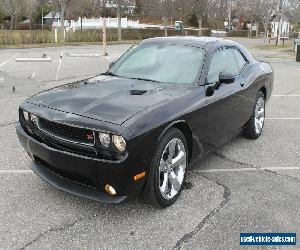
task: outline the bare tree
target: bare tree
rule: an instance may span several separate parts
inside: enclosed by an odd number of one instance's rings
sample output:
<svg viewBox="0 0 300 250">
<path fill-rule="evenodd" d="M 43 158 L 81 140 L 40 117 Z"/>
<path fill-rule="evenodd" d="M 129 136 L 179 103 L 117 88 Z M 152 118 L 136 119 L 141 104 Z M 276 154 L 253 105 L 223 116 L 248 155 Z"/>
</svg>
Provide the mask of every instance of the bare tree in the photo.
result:
<svg viewBox="0 0 300 250">
<path fill-rule="evenodd" d="M 72 0 L 52 0 L 53 4 L 54 4 L 59 8 L 60 12 L 61 29 L 62 32 L 64 32 L 65 15 L 67 8 L 68 8 L 71 1 Z"/>
<path fill-rule="evenodd" d="M 24 1 L 24 9 L 23 7 L 24 13 L 29 21 L 30 29 L 31 31 L 32 27 L 32 22 L 33 16 L 36 10 L 38 3 L 36 0 L 28 0 Z"/>
<path fill-rule="evenodd" d="M 14 23 L 18 17 L 18 16 L 21 12 L 23 5 L 23 0 L 0 0 L 0 4 L 5 12 L 9 15 L 11 19 L 10 24 L 10 29 L 12 32 L 14 25 Z"/>
<path fill-rule="evenodd" d="M 208 0 L 193 0 L 192 6 L 194 13 L 195 14 L 197 15 L 199 26 L 199 36 L 203 35 L 202 34 L 202 29 L 203 17 L 204 19 L 207 15 L 208 9 Z"/>
</svg>

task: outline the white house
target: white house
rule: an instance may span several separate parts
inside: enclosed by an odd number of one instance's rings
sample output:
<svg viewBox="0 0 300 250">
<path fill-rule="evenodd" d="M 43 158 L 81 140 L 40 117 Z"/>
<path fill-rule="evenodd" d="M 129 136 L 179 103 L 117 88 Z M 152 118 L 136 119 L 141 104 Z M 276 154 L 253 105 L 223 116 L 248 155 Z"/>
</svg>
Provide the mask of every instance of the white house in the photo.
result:
<svg viewBox="0 0 300 250">
<path fill-rule="evenodd" d="M 288 39 L 289 37 L 290 26 L 289 21 L 286 16 L 282 16 L 281 22 L 279 16 L 276 16 L 271 23 L 271 38 L 277 38 L 278 32 L 279 30 L 279 34 L 280 38 L 283 38 Z"/>
</svg>

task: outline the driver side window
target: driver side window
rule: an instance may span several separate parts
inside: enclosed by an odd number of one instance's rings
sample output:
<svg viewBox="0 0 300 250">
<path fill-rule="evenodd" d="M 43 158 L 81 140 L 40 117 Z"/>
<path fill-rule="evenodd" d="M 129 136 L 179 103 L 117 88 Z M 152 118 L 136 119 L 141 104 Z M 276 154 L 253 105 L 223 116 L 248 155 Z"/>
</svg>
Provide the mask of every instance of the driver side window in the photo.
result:
<svg viewBox="0 0 300 250">
<path fill-rule="evenodd" d="M 223 48 L 218 50 L 214 53 L 212 58 L 211 63 L 207 77 L 207 83 L 210 84 L 215 83 L 219 81 L 219 75 L 223 72 L 233 73 L 231 74 L 236 75 L 237 75 L 239 71 L 239 69 L 236 63 L 235 57 L 232 49 L 227 49 Z"/>
</svg>

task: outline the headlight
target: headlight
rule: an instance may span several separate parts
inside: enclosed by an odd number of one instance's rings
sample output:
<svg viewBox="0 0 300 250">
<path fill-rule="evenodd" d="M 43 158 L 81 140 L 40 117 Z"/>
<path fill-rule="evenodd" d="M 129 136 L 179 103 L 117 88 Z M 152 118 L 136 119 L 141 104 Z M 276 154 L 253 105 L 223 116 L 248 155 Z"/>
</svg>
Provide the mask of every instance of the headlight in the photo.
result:
<svg viewBox="0 0 300 250">
<path fill-rule="evenodd" d="M 103 146 L 107 148 L 109 147 L 111 142 L 110 135 L 106 133 L 99 133 L 99 138 L 100 142 L 102 145 Z"/>
<path fill-rule="evenodd" d="M 114 135 L 113 134 L 112 139 L 113 143 L 116 149 L 121 152 L 124 152 L 126 147 L 126 143 L 125 139 L 122 136 Z"/>
<path fill-rule="evenodd" d="M 38 119 L 36 115 L 32 114 L 30 114 L 30 118 L 31 122 L 37 126 L 38 122 Z"/>
<path fill-rule="evenodd" d="M 26 122 L 30 121 L 29 120 L 29 113 L 25 111 L 23 111 L 23 116 Z"/>
</svg>

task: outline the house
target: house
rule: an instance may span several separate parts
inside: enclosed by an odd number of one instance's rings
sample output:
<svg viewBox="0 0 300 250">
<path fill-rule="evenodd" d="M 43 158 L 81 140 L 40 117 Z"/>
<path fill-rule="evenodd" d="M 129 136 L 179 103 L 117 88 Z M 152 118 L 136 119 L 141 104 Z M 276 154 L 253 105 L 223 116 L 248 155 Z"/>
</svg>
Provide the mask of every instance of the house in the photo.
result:
<svg viewBox="0 0 300 250">
<path fill-rule="evenodd" d="M 272 20 L 271 25 L 271 38 L 277 38 L 278 34 L 278 30 L 279 32 L 279 37 L 282 39 L 288 39 L 289 37 L 290 26 L 289 21 L 287 17 L 283 15 L 281 19 L 280 20 L 280 16 L 277 16 Z"/>
<path fill-rule="evenodd" d="M 47 24 L 51 25 L 53 20 L 53 22 L 58 22 L 60 19 L 60 13 L 56 12 L 57 13 L 53 13 L 52 11 L 50 12 L 45 16 L 43 17 L 45 25 L 46 24 Z"/>
</svg>

